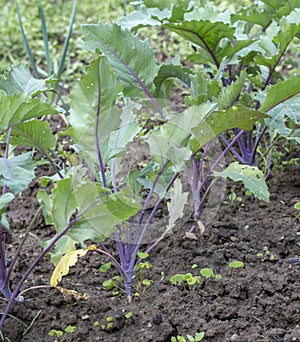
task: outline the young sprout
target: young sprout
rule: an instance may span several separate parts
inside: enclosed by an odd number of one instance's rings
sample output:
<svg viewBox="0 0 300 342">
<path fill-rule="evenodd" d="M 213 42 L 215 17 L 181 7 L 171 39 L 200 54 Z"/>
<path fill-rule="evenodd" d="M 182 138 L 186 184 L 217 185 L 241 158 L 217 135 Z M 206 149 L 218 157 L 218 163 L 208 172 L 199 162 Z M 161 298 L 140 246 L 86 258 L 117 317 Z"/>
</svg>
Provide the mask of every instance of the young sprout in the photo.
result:
<svg viewBox="0 0 300 342">
<path fill-rule="evenodd" d="M 230 267 L 232 271 L 231 274 L 231 279 L 233 276 L 234 270 L 240 268 L 244 268 L 245 264 L 244 266 L 244 263 L 241 261 L 236 260 L 229 263 L 229 269 Z"/>
</svg>

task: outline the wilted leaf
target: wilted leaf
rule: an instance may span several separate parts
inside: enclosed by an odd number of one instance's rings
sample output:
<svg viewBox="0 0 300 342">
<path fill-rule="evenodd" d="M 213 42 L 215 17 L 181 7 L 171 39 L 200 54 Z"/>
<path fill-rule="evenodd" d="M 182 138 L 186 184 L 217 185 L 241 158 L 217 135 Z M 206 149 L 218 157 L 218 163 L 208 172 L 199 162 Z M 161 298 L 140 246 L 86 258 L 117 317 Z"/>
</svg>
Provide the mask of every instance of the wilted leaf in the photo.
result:
<svg viewBox="0 0 300 342">
<path fill-rule="evenodd" d="M 51 286 L 57 286 L 60 281 L 61 281 L 62 277 L 68 274 L 69 272 L 69 268 L 77 264 L 78 258 L 83 256 L 87 254 L 88 250 L 86 249 L 82 249 L 78 250 L 69 252 L 62 257 L 56 266 L 52 274 L 50 281 Z"/>
</svg>

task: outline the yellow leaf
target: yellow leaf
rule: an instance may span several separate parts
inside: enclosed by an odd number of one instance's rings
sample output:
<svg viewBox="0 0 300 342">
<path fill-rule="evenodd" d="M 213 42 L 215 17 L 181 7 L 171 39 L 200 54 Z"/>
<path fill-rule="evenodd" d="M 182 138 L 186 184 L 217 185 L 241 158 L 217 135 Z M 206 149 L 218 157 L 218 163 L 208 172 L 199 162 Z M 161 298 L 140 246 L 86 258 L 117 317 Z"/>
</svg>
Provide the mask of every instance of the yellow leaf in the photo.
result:
<svg viewBox="0 0 300 342">
<path fill-rule="evenodd" d="M 96 245 L 93 244 L 93 245 L 88 246 L 88 250 L 91 251 L 97 250 L 95 249 L 97 248 Z"/>
<path fill-rule="evenodd" d="M 50 281 L 51 286 L 52 286 L 56 287 L 59 281 L 60 282 L 62 278 L 62 277 L 68 274 L 69 272 L 69 268 L 72 266 L 76 265 L 77 261 L 78 261 L 78 257 L 81 257 L 87 254 L 88 250 L 80 249 L 81 250 L 71 251 L 69 252 L 62 257 L 59 262 L 56 266 L 52 274 Z"/>
</svg>

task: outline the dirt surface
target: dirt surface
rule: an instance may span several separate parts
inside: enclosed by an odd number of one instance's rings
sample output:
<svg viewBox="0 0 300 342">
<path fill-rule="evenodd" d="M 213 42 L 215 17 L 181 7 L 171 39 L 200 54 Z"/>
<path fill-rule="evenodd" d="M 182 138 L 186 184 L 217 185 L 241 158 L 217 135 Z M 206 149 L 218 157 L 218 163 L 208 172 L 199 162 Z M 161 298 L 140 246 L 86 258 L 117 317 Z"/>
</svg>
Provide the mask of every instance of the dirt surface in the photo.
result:
<svg viewBox="0 0 300 342">
<path fill-rule="evenodd" d="M 196 332 L 206 332 L 203 341 L 277 341 L 300 341 L 300 273 L 299 219 L 293 205 L 300 200 L 300 179 L 299 166 L 294 166 L 284 173 L 277 173 L 269 181 L 271 196 L 270 203 L 264 203 L 249 197 L 241 203 L 236 202 L 232 207 L 226 204 L 222 205 L 217 215 L 201 236 L 199 229 L 194 232 L 198 240 L 183 237 L 193 223 L 188 222 L 160 243 L 152 252 L 149 258 L 152 268 L 146 271 L 145 278 L 152 280 L 152 286 L 140 288 L 140 295 L 129 305 L 121 289 L 114 289 L 118 294 L 104 290 L 102 283 L 116 274 L 113 270 L 102 274 L 99 270 L 100 266 L 109 260 L 91 253 L 81 259 L 63 280 L 59 288 L 49 288 L 49 281 L 53 267 L 46 259 L 38 266 L 23 287 L 25 304 L 15 304 L 6 320 L 3 333 L 11 341 L 33 341 L 37 342 L 58 341 L 170 341 L 172 336 L 182 335 L 186 338 L 187 334 L 194 336 Z M 7 243 L 8 255 L 12 254 L 18 246 L 26 228 L 37 210 L 38 204 L 35 199 L 38 183 L 34 182 L 10 207 L 9 215 L 13 229 L 13 239 Z M 175 274 L 190 272 L 196 276 L 203 267 L 213 268 L 223 278 L 203 280 L 200 285 L 192 286 L 172 285 L 169 278 Z M 22 253 L 13 278 L 12 288 L 41 248 L 34 238 L 30 237 Z M 38 217 L 32 232 L 48 240 L 53 233 L 50 227 L 44 227 L 42 217 Z M 246 267 L 232 271 L 227 264 L 234 260 L 243 261 Z M 49 332 L 54 329 L 65 333 L 60 337 L 49 337 Z M 68 326 L 76 326 L 75 332 L 64 332 Z M 1 313 L 7 303 L 1 298 Z M 197 264 L 198 268 L 192 268 L 192 264 Z M 125 316 L 128 312 L 132 313 L 131 317 Z M 138 287 L 138 277 L 134 283 Z"/>
</svg>

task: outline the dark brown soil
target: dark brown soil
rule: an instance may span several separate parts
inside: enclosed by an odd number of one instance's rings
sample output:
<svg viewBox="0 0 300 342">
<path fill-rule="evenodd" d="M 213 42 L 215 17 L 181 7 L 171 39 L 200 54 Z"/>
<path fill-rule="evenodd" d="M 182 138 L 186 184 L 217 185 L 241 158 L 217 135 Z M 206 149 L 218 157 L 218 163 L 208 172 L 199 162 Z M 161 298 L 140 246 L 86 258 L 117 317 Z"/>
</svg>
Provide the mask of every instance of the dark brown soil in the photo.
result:
<svg viewBox="0 0 300 342">
<path fill-rule="evenodd" d="M 185 232 L 191 227 L 192 222 L 186 224 L 174 234 L 165 239 L 150 255 L 149 261 L 153 266 L 144 276 L 154 281 L 152 288 L 144 288 L 131 304 L 127 303 L 126 296 L 119 288 L 116 296 L 102 287 L 103 281 L 116 274 L 111 271 L 102 274 L 98 269 L 107 259 L 90 253 L 78 263 L 63 280 L 58 289 L 48 287 L 53 268 L 47 258 L 38 266 L 23 287 L 25 300 L 24 304 L 15 304 L 5 323 L 3 334 L 11 341 L 33 341 L 37 342 L 60 341 L 171 341 L 172 336 L 182 335 L 186 338 L 187 334 L 194 336 L 196 332 L 206 332 L 203 341 L 242 341 L 246 342 L 273 341 L 300 341 L 300 269 L 299 219 L 293 205 L 300 200 L 300 180 L 299 167 L 294 167 L 283 173 L 276 174 L 269 182 L 271 197 L 270 203 L 264 203 L 250 197 L 232 207 L 224 204 L 211 224 L 207 226 L 203 235 L 196 231 L 197 240 L 184 238 Z M 35 197 L 38 183 L 34 183 L 14 203 L 9 212 L 13 229 L 13 240 L 8 243 L 8 254 L 12 254 L 16 249 L 25 230 L 38 207 Z M 210 279 L 195 287 L 171 285 L 169 278 L 175 274 L 190 272 L 199 276 L 199 269 L 209 267 L 222 276 L 222 279 Z M 21 255 L 21 259 L 15 270 L 12 288 L 41 248 L 34 238 L 30 237 Z M 47 239 L 51 236 L 51 228 L 44 226 L 40 217 L 32 232 Z M 70 325 L 76 327 L 74 332 L 64 333 L 62 337 L 52 337 L 48 334 L 53 329 L 63 331 Z M 245 267 L 232 272 L 228 265 L 233 260 L 244 261 Z M 1 298 L 1 313 L 7 303 Z M 127 312 L 133 313 L 131 317 L 125 318 Z M 191 268 L 196 263 L 199 268 Z"/>
</svg>

